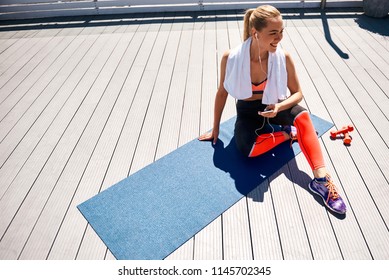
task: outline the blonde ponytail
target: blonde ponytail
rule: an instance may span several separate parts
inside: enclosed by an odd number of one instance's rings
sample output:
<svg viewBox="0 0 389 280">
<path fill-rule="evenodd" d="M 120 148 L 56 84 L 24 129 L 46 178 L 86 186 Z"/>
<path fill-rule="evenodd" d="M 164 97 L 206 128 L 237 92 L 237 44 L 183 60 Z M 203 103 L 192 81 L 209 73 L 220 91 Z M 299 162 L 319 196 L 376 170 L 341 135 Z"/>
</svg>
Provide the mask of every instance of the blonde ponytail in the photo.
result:
<svg viewBox="0 0 389 280">
<path fill-rule="evenodd" d="M 252 14 L 255 10 L 256 9 L 249 9 L 245 12 L 244 19 L 244 28 L 243 37 L 243 41 L 245 41 L 251 36 L 250 33 L 251 29 L 250 22 L 250 18 Z"/>
<path fill-rule="evenodd" d="M 248 39 L 251 35 L 251 29 L 254 28 L 259 31 L 260 31 L 265 27 L 267 26 L 267 19 L 276 17 L 281 16 L 281 13 L 274 7 L 270 5 L 263 5 L 261 6 L 260 6 L 255 9 L 248 9 L 245 14 L 244 17 L 244 26 L 243 39 L 244 41 Z"/>
</svg>

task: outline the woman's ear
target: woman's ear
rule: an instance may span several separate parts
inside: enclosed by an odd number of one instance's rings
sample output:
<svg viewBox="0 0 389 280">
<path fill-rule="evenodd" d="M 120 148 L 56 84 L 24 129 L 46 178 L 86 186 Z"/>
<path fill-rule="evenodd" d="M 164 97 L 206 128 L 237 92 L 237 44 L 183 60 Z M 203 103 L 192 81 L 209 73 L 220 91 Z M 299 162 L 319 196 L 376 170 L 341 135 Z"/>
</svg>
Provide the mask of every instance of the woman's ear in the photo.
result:
<svg viewBox="0 0 389 280">
<path fill-rule="evenodd" d="M 251 30 L 251 36 L 254 38 L 258 39 L 258 35 L 256 30 L 257 29 L 253 28 Z"/>
</svg>

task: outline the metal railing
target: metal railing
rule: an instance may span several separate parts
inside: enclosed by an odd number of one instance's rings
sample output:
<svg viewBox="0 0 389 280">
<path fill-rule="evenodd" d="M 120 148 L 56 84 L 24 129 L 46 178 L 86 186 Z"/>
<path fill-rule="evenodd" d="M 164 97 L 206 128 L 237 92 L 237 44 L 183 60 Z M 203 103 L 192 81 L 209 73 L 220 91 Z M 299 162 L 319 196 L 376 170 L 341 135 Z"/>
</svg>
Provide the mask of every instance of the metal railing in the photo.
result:
<svg viewBox="0 0 389 280">
<path fill-rule="evenodd" d="M 0 20 L 11 19 L 23 19 L 48 17 L 69 16 L 92 15 L 115 14 L 155 12 L 192 11 L 226 10 L 235 9 L 245 9 L 255 7 L 264 4 L 271 4 L 278 8 L 317 8 L 326 6 L 329 7 L 362 7 L 362 0 L 287 0 L 257 1 L 239 1 L 217 0 L 114 0 L 20 0 L 2 0 L 0 3 Z"/>
</svg>

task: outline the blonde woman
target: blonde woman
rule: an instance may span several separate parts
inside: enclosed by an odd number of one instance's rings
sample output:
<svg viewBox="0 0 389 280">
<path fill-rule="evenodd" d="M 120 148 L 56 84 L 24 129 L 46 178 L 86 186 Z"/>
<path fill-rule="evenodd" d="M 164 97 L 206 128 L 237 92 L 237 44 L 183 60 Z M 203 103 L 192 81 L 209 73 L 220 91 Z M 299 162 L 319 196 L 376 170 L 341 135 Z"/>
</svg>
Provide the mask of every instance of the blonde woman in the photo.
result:
<svg viewBox="0 0 389 280">
<path fill-rule="evenodd" d="M 345 214 L 346 206 L 327 172 L 319 142 L 309 114 L 305 108 L 297 104 L 303 99 L 303 95 L 291 55 L 281 48 L 279 44 L 283 37 L 284 26 L 281 14 L 274 6 L 264 5 L 247 11 L 244 17 L 244 42 L 237 47 L 224 53 L 221 63 L 221 71 L 220 84 L 215 97 L 213 130 L 200 136 L 199 140 L 216 142 L 218 138 L 220 121 L 228 94 L 236 99 L 237 116 L 234 134 L 237 147 L 245 156 L 256 157 L 289 140 L 293 141 L 297 140 L 313 172 L 314 179 L 309 184 L 310 190 L 321 197 L 328 208 L 336 213 Z M 267 123 L 283 126 L 283 130 L 266 134 L 263 129 Z"/>
</svg>

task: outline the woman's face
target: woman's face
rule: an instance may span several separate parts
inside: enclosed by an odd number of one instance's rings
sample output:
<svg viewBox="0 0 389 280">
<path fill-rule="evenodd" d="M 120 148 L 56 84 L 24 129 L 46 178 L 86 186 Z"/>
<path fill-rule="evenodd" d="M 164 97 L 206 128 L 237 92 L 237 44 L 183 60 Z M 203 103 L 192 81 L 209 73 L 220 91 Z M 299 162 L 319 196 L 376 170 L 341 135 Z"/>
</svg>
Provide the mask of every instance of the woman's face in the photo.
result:
<svg viewBox="0 0 389 280">
<path fill-rule="evenodd" d="M 275 18 L 271 18 L 267 20 L 268 22 L 267 27 L 264 28 L 260 31 L 256 31 L 258 37 L 259 46 L 261 50 L 265 50 L 271 52 L 275 52 L 278 44 L 282 39 L 283 37 L 283 29 L 284 31 L 283 21 L 281 16 Z"/>
</svg>

